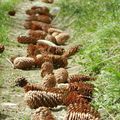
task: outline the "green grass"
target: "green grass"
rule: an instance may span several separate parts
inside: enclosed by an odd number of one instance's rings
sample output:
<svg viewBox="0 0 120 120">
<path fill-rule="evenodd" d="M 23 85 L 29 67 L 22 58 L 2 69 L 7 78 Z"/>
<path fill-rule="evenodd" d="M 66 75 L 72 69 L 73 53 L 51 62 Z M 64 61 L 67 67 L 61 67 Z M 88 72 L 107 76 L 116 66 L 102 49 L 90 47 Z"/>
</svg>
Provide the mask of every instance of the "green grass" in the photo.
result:
<svg viewBox="0 0 120 120">
<path fill-rule="evenodd" d="M 8 11 L 13 10 L 15 9 L 15 5 L 19 3 L 21 1 L 19 0 L 8 0 L 5 2 L 6 1 L 2 2 L 0 0 L 0 43 L 7 45 L 11 44 L 9 42 L 8 35 L 9 31 L 12 26 L 12 22 L 13 22 L 9 15 L 8 16 Z"/>
<path fill-rule="evenodd" d="M 97 80 L 94 83 L 95 87 L 96 85 L 94 96 L 95 94 L 95 99 L 93 100 L 93 104 L 100 110 L 101 114 L 102 120 L 120 120 L 120 0 L 66 0 L 60 0 L 57 4 L 61 9 L 61 11 L 58 16 L 55 22 L 58 23 L 61 28 L 68 29 L 70 30 L 71 37 L 70 42 L 75 43 L 82 44 L 83 48 L 80 50 L 78 54 L 79 60 L 77 58 L 76 62 L 84 67 L 85 68 L 79 72 L 82 73 L 86 73 L 95 76 L 97 76 Z"/>
</svg>

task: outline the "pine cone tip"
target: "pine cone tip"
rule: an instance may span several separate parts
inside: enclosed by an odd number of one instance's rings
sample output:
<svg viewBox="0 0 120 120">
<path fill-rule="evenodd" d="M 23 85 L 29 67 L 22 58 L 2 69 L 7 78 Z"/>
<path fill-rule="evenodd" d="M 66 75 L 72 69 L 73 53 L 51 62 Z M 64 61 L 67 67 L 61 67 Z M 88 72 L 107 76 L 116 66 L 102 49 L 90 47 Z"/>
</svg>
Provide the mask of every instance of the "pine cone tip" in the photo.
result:
<svg viewBox="0 0 120 120">
<path fill-rule="evenodd" d="M 19 79 L 18 77 L 16 81 L 15 82 L 15 86 L 23 87 L 29 82 L 25 79 L 27 78 L 21 77 Z"/>
</svg>

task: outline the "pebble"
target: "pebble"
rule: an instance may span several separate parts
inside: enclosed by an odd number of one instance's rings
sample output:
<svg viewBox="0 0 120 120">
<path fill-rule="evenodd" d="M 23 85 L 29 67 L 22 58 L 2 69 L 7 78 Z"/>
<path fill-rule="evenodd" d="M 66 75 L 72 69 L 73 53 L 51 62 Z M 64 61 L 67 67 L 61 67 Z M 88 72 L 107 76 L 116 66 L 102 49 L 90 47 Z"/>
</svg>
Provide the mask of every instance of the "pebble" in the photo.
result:
<svg viewBox="0 0 120 120">
<path fill-rule="evenodd" d="M 8 103 L 10 102 L 4 103 L 6 102 L 2 103 L 1 102 L 1 106 L 4 108 L 10 109 L 14 109 L 17 108 L 18 105 L 14 103 Z"/>
</svg>

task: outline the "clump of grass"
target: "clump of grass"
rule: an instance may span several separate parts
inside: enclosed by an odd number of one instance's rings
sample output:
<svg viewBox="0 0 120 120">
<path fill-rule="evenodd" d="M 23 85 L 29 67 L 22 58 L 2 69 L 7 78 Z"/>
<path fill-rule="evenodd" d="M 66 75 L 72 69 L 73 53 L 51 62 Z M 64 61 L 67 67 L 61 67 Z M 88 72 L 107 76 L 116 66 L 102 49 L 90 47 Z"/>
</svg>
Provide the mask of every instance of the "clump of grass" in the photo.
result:
<svg viewBox="0 0 120 120">
<path fill-rule="evenodd" d="M 0 1 L 0 43 L 7 45 L 11 44 L 8 42 L 10 42 L 8 38 L 9 29 L 11 28 L 13 20 L 12 22 L 12 20 L 8 14 L 9 11 L 15 9 L 15 5 L 21 1 L 19 0 L 9 0 L 5 1 L 2 1 L 4 2 Z"/>
<path fill-rule="evenodd" d="M 120 59 L 119 61 L 120 55 L 120 28 L 119 24 L 120 18 L 120 8 L 119 10 L 120 5 L 120 1 L 118 0 L 108 0 L 110 1 L 102 0 L 60 0 L 56 5 L 60 6 L 61 10 L 55 22 L 60 24 L 58 25 L 63 27 L 62 28 L 66 29 L 66 28 L 72 31 L 71 34 L 72 38 L 71 38 L 70 42 L 75 43 L 82 44 L 83 46 L 82 50 L 79 51 L 78 55 L 78 59 L 76 59 L 76 63 L 82 65 L 84 69 L 83 69 L 79 72 L 84 73 L 86 73 L 95 76 L 97 76 L 98 79 L 94 83 L 96 87 L 95 95 L 95 99 L 92 103 L 97 107 L 98 107 L 101 112 L 102 118 L 104 120 L 119 120 L 120 116 L 119 112 L 120 108 L 120 83 L 119 85 L 120 79 Z"/>
</svg>

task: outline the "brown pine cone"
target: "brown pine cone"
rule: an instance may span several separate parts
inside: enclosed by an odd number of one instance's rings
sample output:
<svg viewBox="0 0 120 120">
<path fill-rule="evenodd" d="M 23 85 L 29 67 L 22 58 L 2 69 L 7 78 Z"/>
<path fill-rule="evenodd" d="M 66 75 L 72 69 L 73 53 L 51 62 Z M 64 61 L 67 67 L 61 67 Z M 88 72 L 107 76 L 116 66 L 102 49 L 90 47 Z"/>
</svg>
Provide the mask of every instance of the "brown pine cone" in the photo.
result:
<svg viewBox="0 0 120 120">
<path fill-rule="evenodd" d="M 70 37 L 71 36 L 67 33 L 63 32 L 61 33 L 55 37 L 56 39 L 57 44 L 59 45 L 63 45 Z"/>
<path fill-rule="evenodd" d="M 67 120 L 100 120 L 100 113 L 99 115 L 98 111 L 94 110 L 94 108 L 92 108 L 89 104 L 77 103 L 73 103 L 75 104 L 70 104 L 67 109 L 68 109 L 68 113 L 66 119 Z"/>
<path fill-rule="evenodd" d="M 38 54 L 37 56 L 36 54 L 36 61 L 35 62 L 38 67 L 41 68 L 41 65 L 45 62 L 44 58 L 42 54 Z"/>
<path fill-rule="evenodd" d="M 0 43 L 0 53 L 2 53 L 5 49 L 4 45 L 1 45 Z"/>
<path fill-rule="evenodd" d="M 39 30 L 37 30 L 33 31 L 35 30 L 30 30 L 29 32 L 29 36 L 33 38 L 40 39 L 44 39 L 46 36 L 47 35 L 46 32 Z"/>
<path fill-rule="evenodd" d="M 16 12 L 15 10 L 12 10 L 8 12 L 8 15 L 13 16 L 15 16 Z"/>
<path fill-rule="evenodd" d="M 50 17 L 47 15 L 32 15 L 28 17 L 26 21 L 37 21 L 45 23 L 50 24 L 52 21 L 51 17 Z"/>
<path fill-rule="evenodd" d="M 20 69 L 24 70 L 31 69 L 33 67 L 35 67 L 35 62 L 34 58 L 28 57 L 18 57 L 14 59 L 13 64 L 15 69 Z"/>
<path fill-rule="evenodd" d="M 29 24 L 30 28 L 30 29 L 35 30 L 42 30 L 46 32 L 48 31 L 48 30 L 51 26 L 52 25 L 42 22 L 36 21 L 33 21 L 29 22 L 30 26 Z"/>
<path fill-rule="evenodd" d="M 40 44 L 35 45 L 31 44 L 29 44 L 27 48 L 27 56 L 35 56 L 39 54 L 46 53 L 48 53 L 48 50 L 49 46 Z"/>
<path fill-rule="evenodd" d="M 55 68 L 61 68 L 59 67 L 65 68 L 68 64 L 67 58 L 59 55 L 48 55 L 51 57 Z"/>
<path fill-rule="evenodd" d="M 55 119 L 50 110 L 46 107 L 38 107 L 40 108 L 36 109 L 32 115 L 31 120 L 55 120 Z"/>
<path fill-rule="evenodd" d="M 42 2 L 49 3 L 53 3 L 55 1 L 53 0 L 41 0 Z"/>
<path fill-rule="evenodd" d="M 49 28 L 48 31 L 49 34 L 54 34 L 52 33 L 57 32 L 58 34 L 64 32 L 62 30 L 55 28 Z"/>
<path fill-rule="evenodd" d="M 24 28 L 27 29 L 31 29 L 32 25 L 32 21 L 25 21 L 25 23 L 23 23 Z"/>
<path fill-rule="evenodd" d="M 26 93 L 25 96 L 24 100 L 31 109 L 35 109 L 42 106 L 49 107 L 56 107 L 57 105 L 61 105 L 63 103 L 62 98 L 63 97 L 62 94 L 55 93 L 42 91 L 30 91 Z"/>
<path fill-rule="evenodd" d="M 33 53 L 32 51 L 34 50 L 34 55 L 36 55 L 41 53 L 46 54 L 44 53 L 49 54 L 58 55 L 62 55 L 64 53 L 64 49 L 61 47 L 56 46 L 58 47 L 55 46 L 51 46 L 43 44 L 37 44 L 36 46 L 35 44 L 33 48 L 36 48 L 34 49 L 33 50 L 31 49 L 32 45 L 29 45 L 28 48 L 29 52 L 27 53 L 31 53 L 32 52 Z M 35 53 L 36 53 L 37 54 L 35 54 Z"/>
<path fill-rule="evenodd" d="M 30 9 L 26 10 L 26 14 L 28 15 L 39 14 L 44 14 L 48 15 L 49 14 L 49 10 L 48 7 L 44 6 L 40 7 L 42 6 L 36 7 L 38 6 L 34 6 Z"/>
<path fill-rule="evenodd" d="M 75 83 L 70 83 L 69 86 L 69 91 L 73 91 L 77 92 L 77 93 L 85 96 L 89 98 L 88 99 L 90 98 L 91 100 L 94 88 L 93 84 L 81 82 L 77 83 L 78 82 L 73 82 Z"/>
<path fill-rule="evenodd" d="M 36 49 L 36 45 L 30 44 L 29 44 L 27 48 L 27 56 L 35 56 L 35 55 L 36 51 L 35 53 Z"/>
<path fill-rule="evenodd" d="M 53 72 L 53 64 L 50 62 L 44 62 L 41 67 L 41 76 L 44 77 L 49 74 L 52 74 Z"/>
<path fill-rule="evenodd" d="M 68 63 L 67 58 L 64 57 L 59 55 L 45 54 L 41 55 L 37 55 L 36 57 L 37 59 L 37 63 L 40 67 L 45 61 L 49 61 L 49 62 L 53 63 L 54 67 L 57 68 L 64 67 L 62 68 L 66 67 Z"/>
<path fill-rule="evenodd" d="M 54 75 L 56 79 L 56 82 L 59 83 L 66 83 L 67 82 L 68 74 L 67 70 L 63 68 L 58 68 L 60 69 L 55 70 Z"/>
<path fill-rule="evenodd" d="M 65 51 L 64 48 L 60 47 L 56 46 L 58 47 L 50 46 L 49 46 L 47 50 L 49 54 L 50 53 L 51 53 L 55 55 L 62 55 L 64 52 Z"/>
<path fill-rule="evenodd" d="M 24 44 L 28 44 L 33 43 L 31 44 L 36 44 L 38 39 L 33 37 L 28 36 L 30 37 L 24 36 L 18 36 L 17 39 L 18 42 Z"/>
<path fill-rule="evenodd" d="M 32 8 L 31 6 L 31 10 L 41 11 L 41 13 L 47 15 L 52 18 L 55 16 L 51 15 L 48 7 L 44 6 L 40 7 L 42 6 L 33 6 Z M 40 12 L 39 11 L 39 13 L 40 13 Z"/>
<path fill-rule="evenodd" d="M 38 45 L 29 44 L 27 48 L 27 56 L 35 56 L 42 53 L 46 51 L 46 46 Z"/>
<path fill-rule="evenodd" d="M 67 106 L 71 104 L 77 103 L 88 104 L 89 102 L 84 96 L 80 95 L 79 95 L 75 92 L 68 92 L 68 93 L 64 98 L 64 105 Z"/>
<path fill-rule="evenodd" d="M 49 88 L 57 86 L 56 85 L 56 80 L 54 75 L 52 74 L 47 74 L 43 79 L 44 83 L 43 84 L 44 87 Z"/>
<path fill-rule="evenodd" d="M 51 57 L 45 54 L 44 55 L 40 54 L 36 56 L 36 63 L 38 67 L 42 67 L 40 66 L 45 62 L 51 62 L 52 63 L 53 62 Z"/>
<path fill-rule="evenodd" d="M 45 40 L 51 41 L 52 42 L 56 44 L 56 40 L 54 36 L 53 38 L 53 36 L 48 34 L 45 38 Z"/>
<path fill-rule="evenodd" d="M 25 79 L 27 78 L 21 77 L 19 79 L 18 77 L 16 81 L 15 82 L 15 86 L 21 87 L 25 89 L 24 90 L 25 92 L 32 91 L 42 91 L 56 93 L 60 94 L 64 94 L 68 93 L 68 89 L 66 88 L 54 88 L 56 87 L 49 88 L 45 87 L 42 85 L 38 83 L 39 84 L 30 83 Z"/>
<path fill-rule="evenodd" d="M 76 75 L 70 75 L 68 78 L 68 82 L 70 83 L 77 82 L 81 82 L 84 81 L 82 82 L 86 81 L 95 80 L 95 78 L 90 77 L 90 76 L 78 74 L 74 74 Z"/>
<path fill-rule="evenodd" d="M 18 78 L 17 79 L 15 82 L 15 85 L 21 87 L 23 87 L 26 93 L 27 92 L 29 91 L 32 90 L 30 91 L 37 90 L 41 91 L 45 89 L 39 84 L 32 84 L 27 81 L 26 78 L 22 77 Z"/>
<path fill-rule="evenodd" d="M 76 45 L 72 47 L 67 50 L 63 55 L 68 58 L 69 57 L 73 55 L 77 52 L 78 52 L 79 48 L 79 45 Z"/>
</svg>

